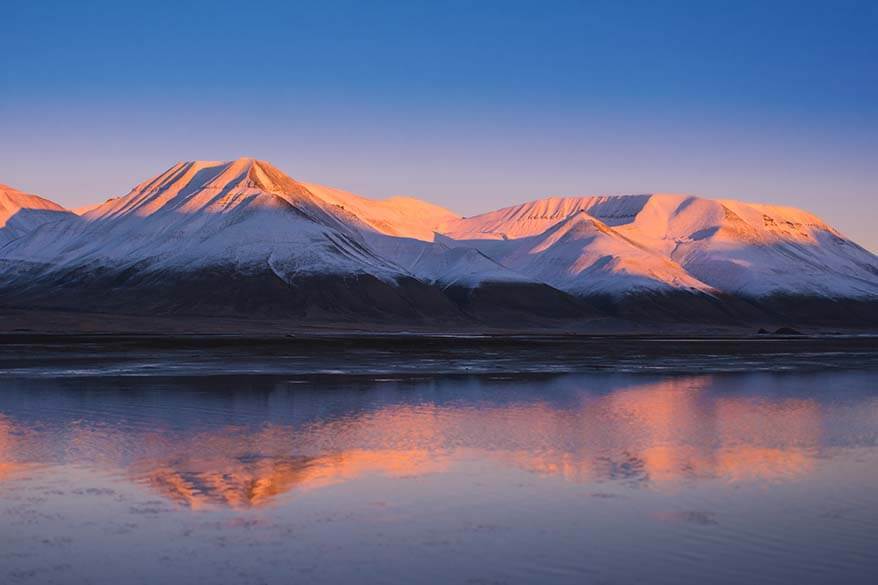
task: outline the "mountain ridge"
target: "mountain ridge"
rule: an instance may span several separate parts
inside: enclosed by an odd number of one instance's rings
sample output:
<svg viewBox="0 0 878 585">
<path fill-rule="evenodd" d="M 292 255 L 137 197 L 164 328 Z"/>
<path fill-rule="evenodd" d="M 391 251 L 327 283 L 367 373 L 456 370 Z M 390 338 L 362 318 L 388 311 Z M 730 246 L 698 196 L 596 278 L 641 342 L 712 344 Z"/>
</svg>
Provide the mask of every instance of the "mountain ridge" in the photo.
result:
<svg viewBox="0 0 878 585">
<path fill-rule="evenodd" d="M 0 184 L 0 247 L 28 233 L 45 222 L 54 221 L 64 215 L 71 213 L 60 205 L 48 199 L 35 195 L 26 193 L 6 185 Z"/>
<path fill-rule="evenodd" d="M 819 307 L 812 318 L 803 309 L 797 317 L 821 321 L 820 305 L 838 322 L 846 321 L 840 304 L 878 304 L 878 258 L 811 213 L 794 208 L 674 194 L 615 196 L 547 197 L 464 218 L 440 206 L 407 196 L 375 200 L 323 185 L 297 181 L 264 160 L 243 158 L 232 161 L 183 161 L 138 184 L 129 193 L 90 207 L 79 215 L 40 197 L 12 195 L 19 203 L 4 222 L 20 215 L 36 218 L 0 235 L 0 304 L 107 307 L 114 311 L 140 307 L 155 311 L 202 310 L 209 314 L 240 313 L 281 314 L 303 319 L 367 313 L 376 320 L 476 322 L 514 320 L 529 324 L 549 317 L 559 323 L 611 318 L 669 322 L 696 319 L 719 322 L 772 320 L 799 306 Z M 851 312 L 860 320 L 871 317 L 869 308 Z"/>
</svg>

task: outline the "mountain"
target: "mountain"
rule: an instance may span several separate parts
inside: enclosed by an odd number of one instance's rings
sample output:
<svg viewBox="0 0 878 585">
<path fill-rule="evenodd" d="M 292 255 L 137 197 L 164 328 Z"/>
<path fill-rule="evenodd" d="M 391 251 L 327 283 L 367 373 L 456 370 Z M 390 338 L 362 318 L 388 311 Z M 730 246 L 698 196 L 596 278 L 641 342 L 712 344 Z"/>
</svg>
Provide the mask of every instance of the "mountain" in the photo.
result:
<svg viewBox="0 0 878 585">
<path fill-rule="evenodd" d="M 481 246 L 503 265 L 560 289 L 581 296 L 596 294 L 620 295 L 638 291 L 645 292 L 709 292 L 711 288 L 690 275 L 674 261 L 639 244 L 618 232 L 582 209 L 559 221 L 541 233 L 516 239 L 490 240 Z M 467 246 L 480 247 L 479 240 L 456 241 Z M 518 232 L 527 233 L 528 228 L 524 227 Z"/>
<path fill-rule="evenodd" d="M 444 222 L 439 228 L 442 233 L 454 239 L 513 239 L 538 235 L 577 212 L 585 212 L 610 226 L 620 225 L 629 222 L 635 218 L 649 199 L 650 195 L 633 195 L 629 196 L 549 197 L 467 218 L 458 218 Z"/>
<path fill-rule="evenodd" d="M 442 207 L 410 197 L 393 197 L 383 200 L 372 200 L 342 190 L 311 183 L 302 183 L 306 188 L 322 200 L 349 212 L 368 225 L 370 229 L 385 235 L 429 241 L 433 240 L 434 234 L 442 223 L 456 219 L 457 215 Z"/>
<path fill-rule="evenodd" d="M 374 201 L 332 189 L 297 182 L 266 162 L 244 158 L 229 162 L 201 161 L 178 163 L 165 172 L 134 187 L 126 196 L 113 198 L 78 215 L 68 213 L 64 220 L 38 226 L 0 248 L 3 288 L 7 302 L 83 308 L 91 310 L 182 312 L 204 315 L 227 314 L 333 319 L 347 315 L 380 320 L 467 319 L 469 310 L 443 292 L 443 287 L 466 281 L 466 285 L 490 287 L 495 279 L 527 287 L 530 298 L 537 289 L 553 300 L 558 292 L 542 283 L 530 283 L 526 278 L 501 278 L 507 270 L 475 251 L 464 252 L 401 236 L 429 237 L 436 222 L 454 215 L 439 207 L 405 198 Z M 535 301 L 555 312 L 554 305 L 536 295 Z M 407 268 L 402 261 L 414 254 L 421 258 Z"/>
<path fill-rule="evenodd" d="M 0 197 L 0 306 L 121 313 L 279 318 L 319 322 L 421 323 L 434 327 L 490 326 L 511 327 L 588 327 L 598 322 L 751 324 L 760 323 L 878 326 L 878 258 L 812 214 L 797 209 L 671 194 L 545 198 L 466 218 L 433 204 L 406 197 L 373 200 L 338 189 L 295 180 L 265 161 L 244 158 L 233 161 L 185 161 L 134 187 L 128 194 L 71 212 L 47 200 L 3 187 Z"/>
<path fill-rule="evenodd" d="M 356 228 L 356 218 L 346 216 L 267 163 L 250 159 L 240 159 L 227 163 L 199 161 L 178 164 L 157 177 L 139 184 L 126 196 L 112 199 L 65 223 L 36 231 L 7 251 L 7 257 L 43 263 L 55 269 L 66 266 L 112 267 L 137 265 L 148 270 L 232 267 L 241 270 L 268 268 L 281 277 L 297 274 L 365 274 L 389 281 L 400 275 L 399 268 L 370 252 Z"/>
<path fill-rule="evenodd" d="M 0 246 L 25 235 L 44 223 L 56 221 L 71 214 L 67 210 L 53 202 L 35 195 L 24 193 L 11 187 L 0 184 Z"/>
<path fill-rule="evenodd" d="M 530 275 L 541 274 L 559 288 L 573 292 L 593 292 L 609 275 L 618 275 L 618 282 L 609 282 L 602 287 L 620 294 L 634 288 L 699 290 L 756 299 L 784 295 L 848 299 L 871 299 L 878 296 L 878 258 L 815 216 L 801 210 L 727 200 L 712 200 L 669 193 L 631 196 L 555 197 L 539 200 L 469 218 L 446 221 L 439 229 L 452 240 L 463 241 Z M 556 240 L 564 242 L 560 248 L 545 245 Z M 569 234 L 569 222 L 575 222 L 575 235 Z M 545 267 L 545 254 L 554 268 Z"/>
</svg>

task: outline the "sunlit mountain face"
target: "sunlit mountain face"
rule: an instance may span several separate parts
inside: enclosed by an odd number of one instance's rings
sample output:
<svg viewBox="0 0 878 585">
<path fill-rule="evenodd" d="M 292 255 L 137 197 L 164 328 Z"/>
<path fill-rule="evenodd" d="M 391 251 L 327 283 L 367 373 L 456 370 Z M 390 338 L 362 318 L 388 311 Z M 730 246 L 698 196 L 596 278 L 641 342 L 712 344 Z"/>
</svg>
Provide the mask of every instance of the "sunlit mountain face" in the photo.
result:
<svg viewBox="0 0 878 585">
<path fill-rule="evenodd" d="M 707 376 L 652 380 L 571 377 L 555 380 L 539 395 L 521 394 L 527 384 L 497 381 L 406 385 L 397 383 L 371 388 L 365 398 L 348 403 L 349 391 L 341 402 L 321 406 L 317 395 L 283 386 L 252 396 L 187 392 L 182 395 L 131 396 L 113 392 L 105 411 L 91 414 L 82 409 L 90 399 L 82 394 L 64 397 L 56 413 L 39 414 L 39 400 L 22 391 L 7 392 L 0 424 L 0 477 L 7 479 L 36 465 L 63 466 L 76 462 L 144 487 L 171 504 L 193 509 L 224 507 L 239 509 L 275 505 L 301 494 L 380 477 L 397 479 L 460 474 L 473 465 L 524 472 L 579 484 L 663 490 L 704 482 L 737 483 L 799 481 L 813 473 L 840 447 L 825 429 L 841 411 L 849 415 L 851 406 L 796 393 L 794 388 L 759 397 L 741 391 L 727 392 L 725 379 Z M 166 400 L 175 405 L 173 418 L 165 412 L 152 421 L 150 406 L 152 400 Z M 864 402 L 857 417 L 872 422 L 878 414 L 875 400 Z M 232 408 L 236 422 L 213 414 L 216 408 Z M 748 384 L 771 383 L 771 377 L 753 378 Z"/>
<path fill-rule="evenodd" d="M 22 192 L 8 186 L 0 184 L 0 246 L 4 245 L 31 232 L 45 223 L 52 223 L 64 219 L 74 218 L 74 213 L 51 201 L 38 196 Z"/>
<path fill-rule="evenodd" d="M 123 313 L 151 312 L 209 316 L 274 316 L 316 321 L 354 316 L 383 322 L 444 323 L 448 327 L 479 324 L 592 323 L 610 318 L 638 322 L 688 322 L 733 325 L 785 321 L 865 327 L 878 326 L 878 258 L 820 218 L 800 209 L 667 193 L 546 197 L 466 218 L 437 205 L 406 196 L 377 200 L 292 178 L 266 161 L 243 158 L 232 161 L 182 161 L 122 195 L 72 213 L 49 201 L 4 187 L 0 188 L 0 301 L 21 308 L 43 307 Z"/>
</svg>

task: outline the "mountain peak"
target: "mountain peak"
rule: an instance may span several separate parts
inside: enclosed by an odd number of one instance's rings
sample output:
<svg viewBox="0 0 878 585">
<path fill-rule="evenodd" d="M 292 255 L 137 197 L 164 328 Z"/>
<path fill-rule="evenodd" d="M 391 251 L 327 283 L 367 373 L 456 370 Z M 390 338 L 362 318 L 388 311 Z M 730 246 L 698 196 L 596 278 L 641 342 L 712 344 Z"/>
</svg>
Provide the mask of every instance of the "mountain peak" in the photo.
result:
<svg viewBox="0 0 878 585">
<path fill-rule="evenodd" d="M 96 261 L 122 266 L 136 263 L 186 272 L 196 266 L 243 266 L 252 271 L 265 270 L 287 282 L 303 273 L 362 274 L 392 279 L 402 274 L 431 283 L 507 282 L 508 271 L 575 295 L 622 294 L 636 290 L 694 290 L 757 297 L 781 294 L 818 295 L 842 298 L 878 298 L 878 259 L 808 212 L 784 207 L 666 193 L 614 196 L 547 197 L 467 218 L 414 198 L 402 197 L 375 200 L 316 184 L 298 182 L 267 161 L 249 156 L 227 161 L 184 160 L 139 185 L 123 197 L 112 199 L 83 214 L 83 220 L 70 221 L 48 202 L 8 187 L 0 187 L 0 260 L 11 255 L 44 264 L 77 268 Z M 3 218 L 15 220 L 4 229 Z"/>
<path fill-rule="evenodd" d="M 70 214 L 66 209 L 50 200 L 15 189 L 4 185 L 0 185 L 0 246 L 31 231 L 44 223 L 55 221 Z"/>
<path fill-rule="evenodd" d="M 31 194 L 27 193 L 4 184 L 0 184 L 0 221 L 4 221 L 11 215 L 21 209 L 33 209 L 57 211 L 66 211 L 63 207 L 50 200 Z"/>
<path fill-rule="evenodd" d="M 267 161 L 249 157 L 241 157 L 234 160 L 225 162 L 205 161 L 193 161 L 185 164 L 197 172 L 205 171 L 209 176 L 208 180 L 203 183 L 203 187 L 212 187 L 226 190 L 230 188 L 249 188 L 256 189 L 270 193 L 288 193 L 301 190 L 300 185 L 294 180 Z"/>
</svg>

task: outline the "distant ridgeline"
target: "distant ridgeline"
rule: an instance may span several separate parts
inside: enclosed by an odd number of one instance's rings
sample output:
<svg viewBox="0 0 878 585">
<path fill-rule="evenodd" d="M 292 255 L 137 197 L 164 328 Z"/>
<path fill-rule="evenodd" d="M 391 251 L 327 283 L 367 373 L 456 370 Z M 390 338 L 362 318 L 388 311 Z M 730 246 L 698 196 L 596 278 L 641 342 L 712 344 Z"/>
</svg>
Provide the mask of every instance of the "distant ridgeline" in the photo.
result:
<svg viewBox="0 0 878 585">
<path fill-rule="evenodd" d="M 407 197 L 373 200 L 328 187 L 298 182 L 263 160 L 241 159 L 230 162 L 184 162 L 137 186 L 128 194 L 73 213 L 45 199 L 0 185 L 0 306 L 5 310 L 47 309 L 115 314 L 286 319 L 296 322 L 415 324 L 436 328 L 467 326 L 514 329 L 547 328 L 589 329 L 615 323 L 658 329 L 676 323 L 732 326 L 785 325 L 878 329 L 878 258 L 815 216 L 798 209 L 670 194 L 546 198 L 464 219 L 434 204 Z"/>
</svg>

